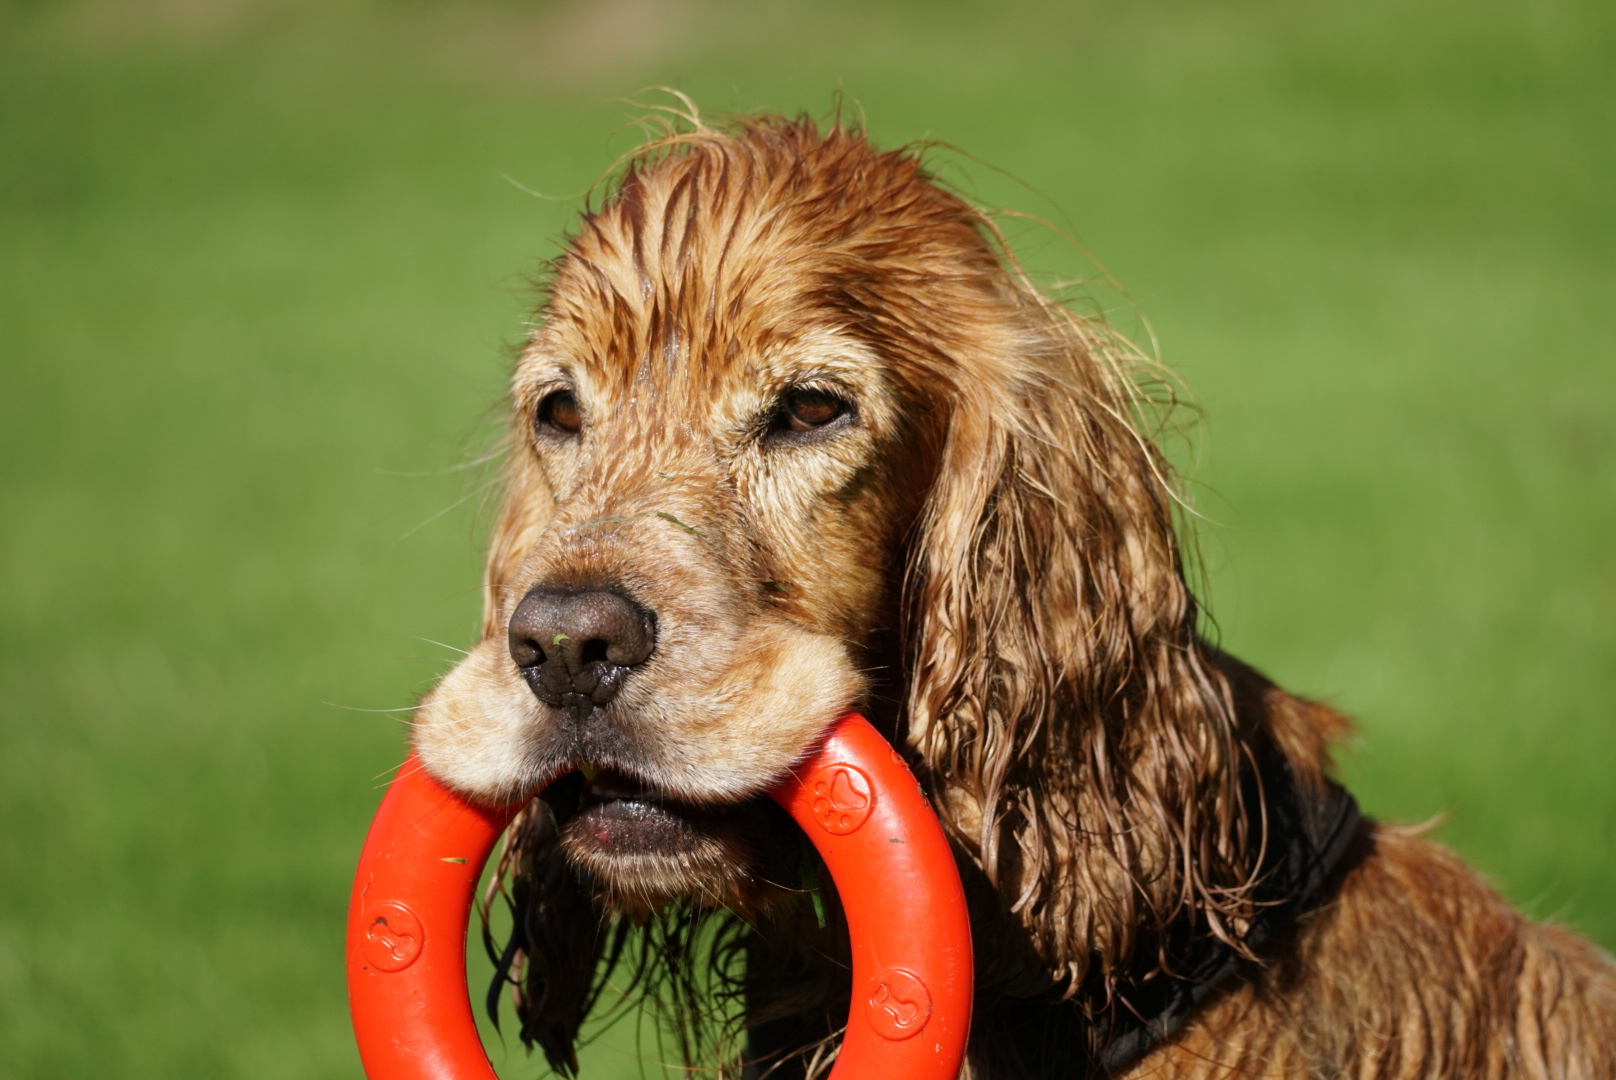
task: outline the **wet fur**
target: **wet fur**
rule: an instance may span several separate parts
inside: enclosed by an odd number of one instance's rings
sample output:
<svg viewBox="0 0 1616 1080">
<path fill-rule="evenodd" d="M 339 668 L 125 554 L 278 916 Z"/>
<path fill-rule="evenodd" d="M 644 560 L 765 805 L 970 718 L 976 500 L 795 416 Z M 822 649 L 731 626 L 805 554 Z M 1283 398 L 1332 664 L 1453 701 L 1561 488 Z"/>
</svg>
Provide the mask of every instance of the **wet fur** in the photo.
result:
<svg viewBox="0 0 1616 1080">
<path fill-rule="evenodd" d="M 877 151 L 854 129 L 770 118 L 715 129 L 692 118 L 635 154 L 553 267 L 541 320 L 514 374 L 507 501 L 490 545 L 484 639 L 421 705 L 413 740 L 429 770 L 473 797 L 497 801 L 551 782 L 581 762 L 637 776 L 689 810 L 701 835 L 672 855 L 606 856 L 565 831 L 578 796 L 563 779 L 525 814 L 500 867 L 517 926 L 500 959 L 515 983 L 523 1036 L 563 1071 L 612 960 L 618 982 L 662 1009 L 677 1052 L 692 1064 L 735 1066 L 747 1053 L 744 1030 L 785 1075 L 826 1069 L 846 1006 L 845 933 L 822 869 L 785 819 L 759 796 L 845 707 L 859 706 L 907 753 L 951 833 L 972 898 L 981 987 L 968 1075 L 977 1079 L 1024 1075 L 999 1020 L 1038 994 L 1104 1003 L 1108 987 L 1159 974 L 1169 925 L 1241 945 L 1263 833 L 1238 779 L 1255 755 L 1277 748 L 1303 787 L 1321 785 L 1342 718 L 1280 689 L 1199 637 L 1165 461 L 1145 436 L 1153 410 L 1136 383 L 1137 358 L 1102 327 L 1044 299 L 1021 278 L 988 218 L 928 177 L 915 153 Z M 1616 1074 L 1616 978 L 1605 955 L 1568 933 L 1526 922 L 1442 848 L 1405 830 L 1368 825 L 1327 901 L 1175 1038 L 1129 1070 L 1133 1076 L 1608 1076 Z M 537 704 L 506 656 L 504 624 L 534 585 L 620 588 L 657 613 L 657 651 L 593 724 L 570 724 Z M 830 387 L 856 404 L 856 420 L 817 442 L 769 441 L 779 396 L 795 386 Z M 537 403 L 561 385 L 577 388 L 585 431 L 567 446 L 534 433 Z"/>
</svg>

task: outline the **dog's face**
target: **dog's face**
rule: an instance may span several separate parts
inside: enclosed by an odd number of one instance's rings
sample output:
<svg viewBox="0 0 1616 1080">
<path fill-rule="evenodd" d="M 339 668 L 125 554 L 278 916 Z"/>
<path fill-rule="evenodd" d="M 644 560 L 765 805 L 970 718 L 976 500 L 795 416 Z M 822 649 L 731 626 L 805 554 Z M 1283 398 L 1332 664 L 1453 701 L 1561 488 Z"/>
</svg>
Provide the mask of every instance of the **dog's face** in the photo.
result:
<svg viewBox="0 0 1616 1080">
<path fill-rule="evenodd" d="M 834 230 L 868 232 L 870 242 L 892 244 L 903 215 L 882 222 L 867 205 L 843 205 L 837 221 L 803 193 L 724 183 L 708 161 L 674 158 L 627 177 L 603 212 L 589 217 L 552 279 L 542 326 L 520 356 L 512 389 L 516 419 L 509 501 L 489 561 L 490 612 L 484 639 L 422 704 L 413 736 L 426 767 L 458 790 L 491 802 L 553 785 L 581 788 L 577 808 L 561 825 L 568 858 L 631 907 L 684 894 L 734 904 L 757 877 L 766 839 L 761 793 L 806 753 L 828 724 L 866 693 L 871 639 L 895 620 L 903 544 L 931 485 L 948 402 L 874 325 L 851 316 Z M 833 195 L 843 178 L 820 177 Z"/>
<path fill-rule="evenodd" d="M 1040 296 L 1019 274 L 983 214 L 931 181 L 912 152 L 880 152 L 846 129 L 764 118 L 723 132 L 701 127 L 642 148 L 601 210 L 587 216 L 549 279 L 549 300 L 515 370 L 507 501 L 491 540 L 483 638 L 417 710 L 412 741 L 432 774 L 474 799 L 500 802 L 541 792 L 550 812 L 528 815 L 509 852 L 528 974 L 527 1013 L 553 1064 L 568 1061 L 581 1014 L 600 986 L 602 907 L 640 918 L 675 897 L 740 910 L 755 930 L 773 921 L 786 956 L 829 965 L 821 936 L 802 936 L 801 839 L 766 794 L 844 709 L 861 706 L 904 747 L 967 868 L 1003 902 L 977 905 L 974 935 L 1016 996 L 1081 983 L 1093 965 L 1115 980 L 1173 919 L 1191 909 L 1246 920 L 1254 875 L 1247 851 L 1232 693 L 1196 635 L 1196 605 L 1181 575 L 1167 466 L 1146 437 L 1154 425 L 1124 342 Z"/>
</svg>

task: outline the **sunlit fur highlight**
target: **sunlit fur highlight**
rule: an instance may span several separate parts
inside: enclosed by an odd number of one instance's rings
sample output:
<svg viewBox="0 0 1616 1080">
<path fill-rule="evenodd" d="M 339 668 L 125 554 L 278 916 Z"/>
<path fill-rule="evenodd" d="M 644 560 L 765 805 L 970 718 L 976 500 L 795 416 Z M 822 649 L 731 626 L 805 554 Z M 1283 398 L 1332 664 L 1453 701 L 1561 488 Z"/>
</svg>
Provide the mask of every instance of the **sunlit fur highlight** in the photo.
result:
<svg viewBox="0 0 1616 1080">
<path fill-rule="evenodd" d="M 981 988 L 968 1072 L 974 1080 L 1021 1075 L 995 1021 L 1028 995 L 1068 996 L 1102 1010 L 1116 985 L 1163 974 L 1167 927 L 1182 924 L 1241 949 L 1264 831 L 1261 806 L 1245 806 L 1239 777 L 1262 753 L 1279 752 L 1304 790 L 1320 791 L 1343 718 L 1287 693 L 1204 641 L 1185 571 L 1169 466 L 1147 437 L 1156 416 L 1138 377 L 1143 361 L 1104 327 L 1042 297 L 1020 274 L 988 217 L 929 177 L 916 152 L 879 152 L 854 128 L 769 117 L 713 127 L 688 113 L 630 158 L 553 267 L 540 325 L 516 370 L 507 500 L 490 544 L 484 641 L 423 705 L 414 737 L 430 769 L 474 797 L 496 799 L 550 777 L 528 735 L 546 723 L 502 653 L 505 621 L 535 579 L 611 577 L 667 599 L 666 625 L 708 633 L 713 670 L 653 669 L 640 677 L 643 695 L 617 719 L 640 746 L 620 764 L 682 798 L 722 807 L 759 794 L 842 706 L 861 706 L 906 750 L 952 837 L 972 899 Z M 1129 1076 L 1608 1076 L 1616 1073 L 1616 979 L 1604 954 L 1563 931 L 1526 922 L 1444 850 L 1406 831 L 1368 825 L 1332 896 L 1175 1037 L 1129 1070 Z M 511 901 L 518 929 L 498 959 L 514 983 L 523 1036 L 566 1072 L 587 1007 L 621 989 L 660 1010 L 676 1054 L 692 1066 L 737 1069 L 746 1025 L 783 1024 L 803 1051 L 781 1076 L 827 1070 L 846 1003 L 844 929 L 823 869 L 802 844 L 761 852 L 750 840 L 724 840 L 710 857 L 636 877 L 558 841 L 555 807 L 535 802 L 507 844 L 494 891 Z M 825 379 L 858 397 L 859 424 L 812 454 L 771 453 L 748 426 L 781 388 Z M 558 379 L 572 379 L 609 448 L 535 446 L 532 410 Z M 699 634 L 665 649 L 696 657 Z"/>
</svg>

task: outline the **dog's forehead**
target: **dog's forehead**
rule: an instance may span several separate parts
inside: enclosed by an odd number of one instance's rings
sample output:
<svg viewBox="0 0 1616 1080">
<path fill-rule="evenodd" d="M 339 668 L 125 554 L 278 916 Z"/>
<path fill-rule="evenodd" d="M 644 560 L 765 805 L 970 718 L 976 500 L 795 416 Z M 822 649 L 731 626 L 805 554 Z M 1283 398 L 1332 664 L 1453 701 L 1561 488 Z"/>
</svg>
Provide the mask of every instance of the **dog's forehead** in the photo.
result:
<svg viewBox="0 0 1616 1080">
<path fill-rule="evenodd" d="M 821 301 L 811 260 L 789 242 L 764 243 L 756 222 L 739 221 L 732 209 L 727 221 L 699 214 L 688 222 L 680 243 L 666 240 L 680 208 L 663 203 L 642 214 L 614 213 L 594 218 L 568 254 L 556 275 L 545 317 L 545 346 L 585 367 L 610 387 L 626 389 L 631 383 L 669 391 L 716 390 L 736 383 L 736 376 L 757 377 L 776 370 L 798 356 L 827 353 L 841 321 L 834 307 Z"/>
<path fill-rule="evenodd" d="M 613 396 L 712 399 L 757 386 L 762 392 L 790 381 L 869 377 L 879 352 L 880 296 L 874 281 L 944 275 L 985 254 L 970 207 L 933 184 L 910 155 L 875 152 L 861 138 L 839 131 L 817 141 L 795 142 L 801 132 L 764 131 L 746 137 L 705 139 L 627 171 L 607 205 L 586 216 L 555 271 L 541 328 L 529 352 L 535 362 L 584 370 L 600 392 Z"/>
</svg>

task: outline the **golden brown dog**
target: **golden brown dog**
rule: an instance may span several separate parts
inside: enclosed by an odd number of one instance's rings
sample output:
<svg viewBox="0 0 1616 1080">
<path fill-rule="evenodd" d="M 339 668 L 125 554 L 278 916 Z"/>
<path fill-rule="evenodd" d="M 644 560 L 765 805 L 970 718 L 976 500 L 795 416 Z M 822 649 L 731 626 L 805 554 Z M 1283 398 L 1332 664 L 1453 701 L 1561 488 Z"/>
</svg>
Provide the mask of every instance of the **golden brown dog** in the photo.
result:
<svg viewBox="0 0 1616 1080">
<path fill-rule="evenodd" d="M 639 151 L 554 265 L 541 322 L 516 364 L 506 504 L 492 539 L 483 640 L 420 706 L 413 742 L 432 773 L 472 797 L 496 801 L 540 787 L 501 864 L 516 924 L 496 959 L 515 991 L 523 1038 L 569 1072 L 579 1025 L 609 980 L 661 1002 L 667 1032 L 688 1061 L 759 1075 L 817 1075 L 827 1067 L 847 1004 L 845 929 L 823 871 L 790 823 L 762 795 L 846 708 L 863 709 L 909 757 L 951 834 L 972 901 L 980 980 L 969 1077 L 1616 1077 L 1616 971 L 1599 951 L 1566 932 L 1526 922 L 1450 854 L 1411 832 L 1368 823 L 1326 774 L 1341 718 L 1280 689 L 1198 637 L 1196 602 L 1185 582 L 1167 465 L 1147 439 L 1129 354 L 1106 330 L 1044 299 L 1021 279 L 984 214 L 929 179 L 913 152 L 880 152 L 848 128 L 768 118 L 715 129 L 693 120 Z"/>
</svg>

